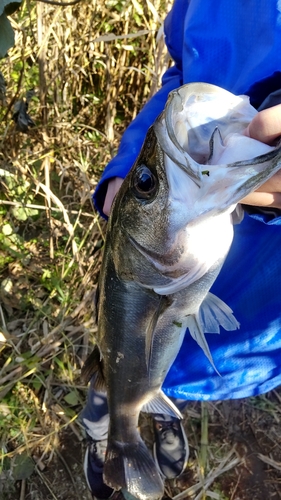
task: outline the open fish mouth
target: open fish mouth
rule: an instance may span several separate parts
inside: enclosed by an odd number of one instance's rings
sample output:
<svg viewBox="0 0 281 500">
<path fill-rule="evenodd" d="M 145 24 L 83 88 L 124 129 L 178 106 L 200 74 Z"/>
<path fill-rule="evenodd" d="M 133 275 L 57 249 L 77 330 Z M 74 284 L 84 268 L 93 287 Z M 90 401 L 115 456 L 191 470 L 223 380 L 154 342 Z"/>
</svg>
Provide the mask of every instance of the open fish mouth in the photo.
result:
<svg viewBox="0 0 281 500">
<path fill-rule="evenodd" d="M 218 213 L 229 209 L 234 210 L 236 204 L 252 191 L 255 190 L 280 168 L 281 147 L 274 148 L 244 135 L 245 129 L 257 112 L 251 105 L 247 96 L 236 96 L 225 90 L 210 84 L 200 83 L 191 83 L 183 86 L 171 93 L 168 100 L 164 111 L 158 118 L 154 125 L 155 132 L 165 157 L 165 163 L 169 186 L 174 197 L 182 200 L 187 198 L 186 180 L 183 184 L 184 172 L 189 178 L 188 195 L 190 199 L 189 207 L 191 220 L 209 212 Z M 183 173 L 179 174 L 179 168 Z"/>
<path fill-rule="evenodd" d="M 163 167 L 167 181 L 167 199 L 165 205 L 169 219 L 169 227 L 162 221 L 164 236 L 161 245 L 147 244 L 147 240 L 127 231 L 128 239 L 132 245 L 149 263 L 158 276 L 157 283 L 153 286 L 150 280 L 141 283 L 144 287 L 151 288 L 160 295 L 176 293 L 200 279 L 215 263 L 224 260 L 232 241 L 233 233 L 231 216 L 240 200 L 263 183 L 280 168 L 281 148 L 274 148 L 245 136 L 244 131 L 257 112 L 250 104 L 247 96 L 236 96 L 218 87 L 203 83 L 186 84 L 170 94 L 165 108 L 152 127 L 163 155 Z M 242 209 L 238 221 L 242 219 L 243 215 Z"/>
</svg>

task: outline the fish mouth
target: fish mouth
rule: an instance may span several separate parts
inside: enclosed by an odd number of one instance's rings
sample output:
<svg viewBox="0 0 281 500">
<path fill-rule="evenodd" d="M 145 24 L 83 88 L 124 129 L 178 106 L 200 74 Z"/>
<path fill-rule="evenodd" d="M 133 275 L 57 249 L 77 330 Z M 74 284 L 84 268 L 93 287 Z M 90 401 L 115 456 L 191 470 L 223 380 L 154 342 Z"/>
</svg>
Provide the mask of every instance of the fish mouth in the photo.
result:
<svg viewBox="0 0 281 500">
<path fill-rule="evenodd" d="M 232 236 L 229 226 L 230 215 L 242 199 L 263 184 L 281 168 L 281 146 L 273 148 L 243 135 L 245 127 L 257 113 L 246 96 L 236 96 L 218 87 L 201 83 L 186 85 L 171 93 L 164 111 L 159 116 L 153 126 L 158 143 L 163 152 L 164 169 L 168 186 L 166 205 L 169 220 L 166 235 L 165 243 L 157 247 L 153 244 L 147 248 L 127 233 L 128 239 L 137 252 L 145 258 L 156 273 L 154 287 L 152 275 L 149 285 L 142 285 L 164 295 L 177 292 L 201 278 L 215 263 L 224 258 L 224 252 L 228 252 Z M 258 156 L 252 157 L 253 144 L 245 141 L 256 141 L 261 149 L 254 150 Z M 194 158 L 194 151 L 199 147 L 198 158 L 205 158 L 205 163 L 199 163 Z M 211 114 L 206 114 L 203 103 L 211 101 Z M 226 142 L 229 136 L 238 140 L 236 147 Z M 224 240 L 223 249 L 217 248 L 214 235 L 218 241 Z M 237 151 L 241 142 L 245 145 L 243 151 Z M 214 234 L 206 233 L 208 227 L 215 231 Z M 226 149 L 230 150 L 230 156 L 225 155 Z M 222 158 L 228 157 L 228 161 L 223 162 Z M 198 104 L 201 112 L 196 112 Z M 268 152 L 260 154 L 261 150 Z"/>
<path fill-rule="evenodd" d="M 172 132 L 171 134 L 170 126 L 168 126 L 166 116 L 162 114 L 157 120 L 154 125 L 154 129 L 158 140 L 161 147 L 166 156 L 176 165 L 185 172 L 199 188 L 201 183 L 201 175 L 200 171 L 202 170 L 201 165 L 191 158 L 191 157 L 181 146 Z"/>
<path fill-rule="evenodd" d="M 184 211 L 190 215 L 186 219 L 189 223 L 201 216 L 216 214 L 235 209 L 235 205 L 250 193 L 258 188 L 281 168 L 281 146 L 274 148 L 245 136 L 244 131 L 257 112 L 250 104 L 247 96 L 236 96 L 225 90 L 210 84 L 200 83 L 190 83 L 170 93 L 165 109 L 155 122 L 154 127 L 157 138 L 166 158 L 165 164 L 168 183 L 173 192 L 173 198 L 182 202 L 188 198 Z M 231 148 L 225 139 L 236 136 L 237 146 Z M 184 179 L 184 173 L 188 179 Z M 206 112 L 204 107 L 206 103 Z"/>
</svg>

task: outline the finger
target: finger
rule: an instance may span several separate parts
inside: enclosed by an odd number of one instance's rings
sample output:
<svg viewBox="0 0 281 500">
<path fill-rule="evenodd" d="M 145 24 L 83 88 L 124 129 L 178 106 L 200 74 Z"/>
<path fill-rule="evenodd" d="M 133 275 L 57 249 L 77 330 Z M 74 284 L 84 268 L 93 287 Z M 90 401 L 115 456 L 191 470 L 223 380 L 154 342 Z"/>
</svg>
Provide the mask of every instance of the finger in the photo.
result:
<svg viewBox="0 0 281 500">
<path fill-rule="evenodd" d="M 281 104 L 269 108 L 261 111 L 256 115 L 248 126 L 245 132 L 245 135 L 248 135 L 252 138 L 258 140 L 267 144 L 272 144 L 281 134 Z"/>
<path fill-rule="evenodd" d="M 280 171 L 268 180 L 255 191 L 261 192 L 276 193 L 281 193 L 281 175 Z"/>
<path fill-rule="evenodd" d="M 265 207 L 271 207 L 281 209 L 281 193 L 277 192 L 260 192 L 256 191 L 252 193 L 251 193 L 244 198 L 240 203 L 254 206 Z"/>
<path fill-rule="evenodd" d="M 114 177 L 116 178 L 111 179 L 108 184 L 107 191 L 103 207 L 103 211 L 105 215 L 109 216 L 111 209 L 112 204 L 115 197 L 115 196 L 119 190 L 123 181 L 123 179 L 119 177 Z"/>
</svg>

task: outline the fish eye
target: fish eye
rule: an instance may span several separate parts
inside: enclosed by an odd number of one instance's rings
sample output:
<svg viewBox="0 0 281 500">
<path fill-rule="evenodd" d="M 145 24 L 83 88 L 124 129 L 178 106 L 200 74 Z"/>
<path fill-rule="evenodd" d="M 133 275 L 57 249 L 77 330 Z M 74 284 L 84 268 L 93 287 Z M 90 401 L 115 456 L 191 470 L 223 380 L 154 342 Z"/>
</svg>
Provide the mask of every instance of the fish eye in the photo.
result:
<svg viewBox="0 0 281 500">
<path fill-rule="evenodd" d="M 157 193 L 158 189 L 158 182 L 156 177 L 146 165 L 140 165 L 136 170 L 133 180 L 133 190 L 135 195 L 137 199 L 143 200 L 152 201 Z"/>
</svg>

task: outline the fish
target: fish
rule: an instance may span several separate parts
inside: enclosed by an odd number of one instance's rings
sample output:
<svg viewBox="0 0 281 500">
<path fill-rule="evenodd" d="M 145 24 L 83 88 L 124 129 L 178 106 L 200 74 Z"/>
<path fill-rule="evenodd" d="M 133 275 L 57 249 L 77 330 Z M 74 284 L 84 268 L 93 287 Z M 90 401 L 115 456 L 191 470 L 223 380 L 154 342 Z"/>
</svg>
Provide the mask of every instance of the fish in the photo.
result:
<svg viewBox="0 0 281 500">
<path fill-rule="evenodd" d="M 281 168 L 281 148 L 266 145 L 244 135 L 244 130 L 257 113 L 246 96 L 237 96 L 214 85 L 199 82 L 184 85 L 169 94 L 165 108 L 148 131 L 139 156 L 126 177 L 114 201 L 108 223 L 98 286 L 97 313 L 98 328 L 95 348 L 81 371 L 86 381 L 95 374 L 96 387 L 106 387 L 110 420 L 107 449 L 103 475 L 105 483 L 117 490 L 124 489 L 139 500 L 158 500 L 163 496 L 164 488 L 163 480 L 138 430 L 139 412 L 162 413 L 181 418 L 180 412 L 162 390 L 162 384 L 181 347 L 185 335 L 188 330 L 215 368 L 205 333 L 220 333 L 221 327 L 228 331 L 236 330 L 240 326 L 232 311 L 224 302 L 209 291 L 220 272 L 233 240 L 233 220 L 244 217 L 239 202 Z"/>
</svg>

